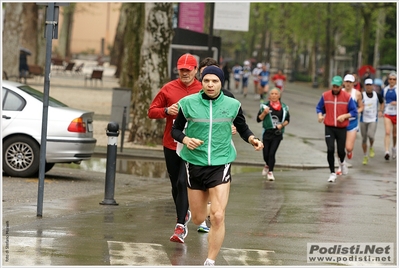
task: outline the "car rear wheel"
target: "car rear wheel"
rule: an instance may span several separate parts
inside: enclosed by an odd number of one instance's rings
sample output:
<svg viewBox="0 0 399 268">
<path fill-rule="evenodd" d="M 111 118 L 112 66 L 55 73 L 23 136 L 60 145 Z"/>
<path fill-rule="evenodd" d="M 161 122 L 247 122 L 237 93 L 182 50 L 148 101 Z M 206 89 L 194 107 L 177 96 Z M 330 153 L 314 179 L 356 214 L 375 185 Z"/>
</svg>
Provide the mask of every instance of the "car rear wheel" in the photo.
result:
<svg viewBox="0 0 399 268">
<path fill-rule="evenodd" d="M 3 171 L 10 176 L 17 177 L 30 177 L 38 174 L 40 159 L 40 148 L 37 142 L 29 137 L 25 136 L 17 135 L 19 136 L 14 136 L 4 141 L 3 146 Z"/>
<path fill-rule="evenodd" d="M 55 163 L 46 163 L 45 166 L 45 172 L 48 172 L 49 171 L 54 167 Z"/>
</svg>

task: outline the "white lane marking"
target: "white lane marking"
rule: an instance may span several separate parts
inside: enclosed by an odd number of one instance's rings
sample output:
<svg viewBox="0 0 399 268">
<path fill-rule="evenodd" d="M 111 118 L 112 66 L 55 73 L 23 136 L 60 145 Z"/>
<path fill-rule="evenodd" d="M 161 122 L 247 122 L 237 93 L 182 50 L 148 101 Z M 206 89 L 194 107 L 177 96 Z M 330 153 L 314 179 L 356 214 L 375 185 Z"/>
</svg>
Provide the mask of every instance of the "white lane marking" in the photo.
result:
<svg viewBox="0 0 399 268">
<path fill-rule="evenodd" d="M 226 261 L 230 265 L 238 266 L 265 265 L 270 265 L 271 262 L 268 256 L 270 253 L 274 253 L 274 251 L 265 250 L 249 249 L 243 249 L 225 248 L 221 248 L 221 254 Z"/>
<path fill-rule="evenodd" d="M 51 265 L 52 246 L 54 238 L 27 237 L 9 236 L 3 236 L 3 266 L 39 266 L 47 266 Z"/>
<path fill-rule="evenodd" d="M 141 243 L 130 243 L 115 241 L 108 241 L 108 245 L 110 257 L 110 265 L 120 265 L 143 266 L 151 266 L 158 265 L 156 266 L 165 265 L 170 266 L 171 263 L 166 253 L 163 249 L 163 246 L 159 244 Z"/>
</svg>

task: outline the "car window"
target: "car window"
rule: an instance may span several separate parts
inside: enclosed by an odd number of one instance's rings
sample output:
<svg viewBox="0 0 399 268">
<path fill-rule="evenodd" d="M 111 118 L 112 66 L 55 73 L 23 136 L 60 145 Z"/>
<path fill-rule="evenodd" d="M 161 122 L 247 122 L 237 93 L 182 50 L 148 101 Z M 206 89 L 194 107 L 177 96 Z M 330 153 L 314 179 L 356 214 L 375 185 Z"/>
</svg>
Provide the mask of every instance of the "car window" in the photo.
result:
<svg viewBox="0 0 399 268">
<path fill-rule="evenodd" d="M 15 93 L 11 91 L 4 88 L 2 90 L 2 99 L 3 101 L 2 106 L 3 104 L 2 109 L 5 111 L 20 111 L 25 107 L 26 101 L 21 97 Z"/>
<path fill-rule="evenodd" d="M 33 97 L 41 101 L 43 101 L 43 96 L 45 95 L 41 92 L 26 85 L 23 86 L 17 87 Z M 49 96 L 49 106 L 54 107 L 67 107 L 67 105 Z"/>
</svg>

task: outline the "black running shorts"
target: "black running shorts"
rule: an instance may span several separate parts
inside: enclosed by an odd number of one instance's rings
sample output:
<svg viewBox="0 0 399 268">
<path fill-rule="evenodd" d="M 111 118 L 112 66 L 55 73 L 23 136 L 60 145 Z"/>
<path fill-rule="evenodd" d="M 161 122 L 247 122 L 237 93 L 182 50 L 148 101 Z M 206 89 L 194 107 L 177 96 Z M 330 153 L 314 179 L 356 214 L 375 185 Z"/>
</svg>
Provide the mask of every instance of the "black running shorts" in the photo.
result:
<svg viewBox="0 0 399 268">
<path fill-rule="evenodd" d="M 230 182 L 231 180 L 231 163 L 223 165 L 215 166 L 197 166 L 192 164 L 186 163 L 187 177 L 187 185 L 190 189 L 201 190 L 205 191 L 210 188 L 212 188 L 218 185 Z"/>
</svg>

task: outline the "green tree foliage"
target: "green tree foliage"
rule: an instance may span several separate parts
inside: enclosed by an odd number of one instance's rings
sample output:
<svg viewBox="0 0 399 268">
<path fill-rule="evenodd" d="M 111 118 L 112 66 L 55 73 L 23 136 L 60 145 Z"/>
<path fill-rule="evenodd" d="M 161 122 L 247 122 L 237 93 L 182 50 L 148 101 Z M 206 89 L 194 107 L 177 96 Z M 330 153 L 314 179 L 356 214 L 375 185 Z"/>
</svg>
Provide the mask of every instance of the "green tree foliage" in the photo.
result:
<svg viewBox="0 0 399 268">
<path fill-rule="evenodd" d="M 397 17 L 397 13 L 396 2 L 387 8 L 385 28 L 385 33 L 384 37 L 381 42 L 380 49 L 380 64 L 388 64 L 396 66 L 397 64 Z"/>
<path fill-rule="evenodd" d="M 316 45 L 318 49 L 318 54 L 321 55 L 325 71 L 329 70 L 330 58 L 338 54 L 338 47 L 346 47 L 346 56 L 352 56 L 354 60 L 353 68 L 357 68 L 355 60 L 360 49 L 363 64 L 372 64 L 374 49 L 377 11 L 381 8 L 387 9 L 387 21 L 386 33 L 381 42 L 381 63 L 390 63 L 396 65 L 396 3 L 328 3 L 324 2 L 314 3 L 310 2 L 298 3 L 251 3 L 250 30 L 247 32 L 219 31 L 222 38 L 222 50 L 225 57 L 235 58 L 237 51 L 245 52 L 245 59 L 251 58 L 253 51 L 259 49 L 257 61 L 269 61 L 267 55 L 269 44 L 278 44 L 285 52 L 295 57 L 300 54 L 314 54 Z M 313 73 L 312 64 L 306 68 L 309 74 Z M 265 41 L 272 39 L 270 43 Z"/>
</svg>

